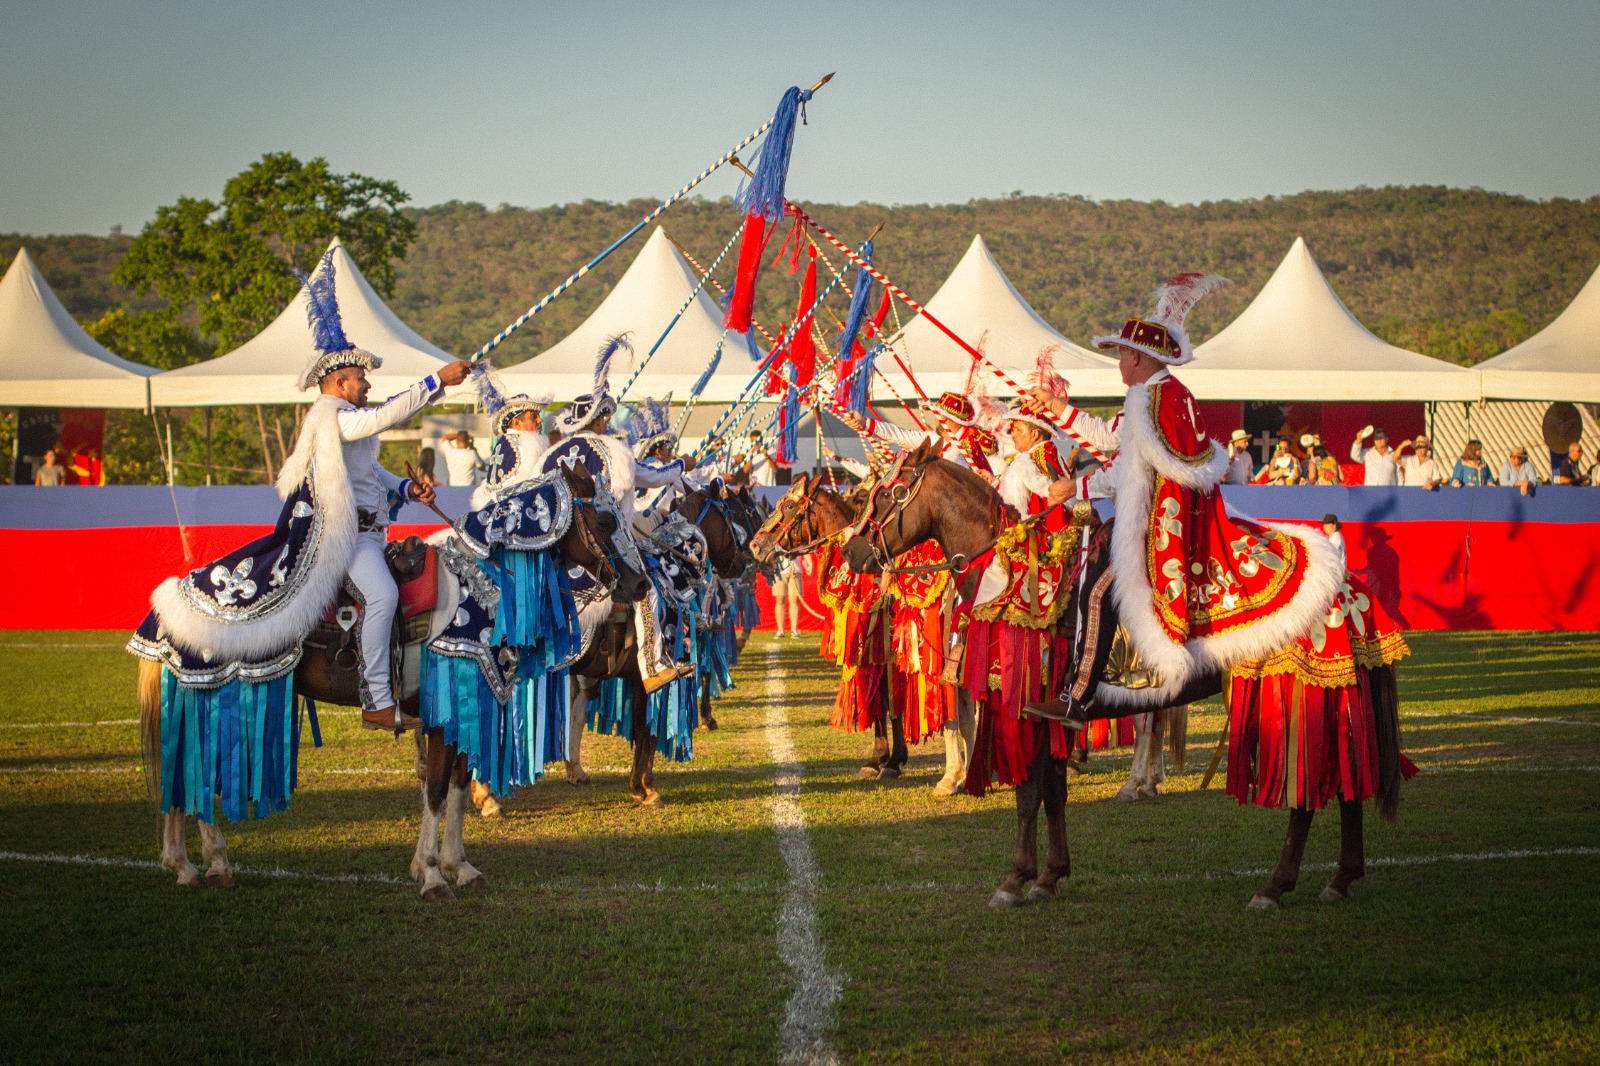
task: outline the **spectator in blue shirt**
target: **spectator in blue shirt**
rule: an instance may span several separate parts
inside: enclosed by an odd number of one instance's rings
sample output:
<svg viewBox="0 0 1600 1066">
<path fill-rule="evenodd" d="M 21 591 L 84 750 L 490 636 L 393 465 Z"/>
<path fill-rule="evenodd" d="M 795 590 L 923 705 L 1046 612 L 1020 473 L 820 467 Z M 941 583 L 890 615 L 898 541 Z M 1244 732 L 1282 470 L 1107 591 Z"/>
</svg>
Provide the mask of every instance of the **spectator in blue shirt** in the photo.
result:
<svg viewBox="0 0 1600 1066">
<path fill-rule="evenodd" d="M 1451 476 L 1451 484 L 1456 487 L 1478 487 L 1496 484 L 1482 456 L 1482 446 L 1479 440 L 1468 440 L 1461 458 L 1456 461 Z"/>
<path fill-rule="evenodd" d="M 1517 487 L 1523 496 L 1531 494 L 1537 484 L 1537 475 L 1527 456 L 1527 450 L 1521 446 L 1514 446 L 1508 453 L 1508 457 L 1500 472 L 1499 483 L 1506 487 Z"/>
</svg>

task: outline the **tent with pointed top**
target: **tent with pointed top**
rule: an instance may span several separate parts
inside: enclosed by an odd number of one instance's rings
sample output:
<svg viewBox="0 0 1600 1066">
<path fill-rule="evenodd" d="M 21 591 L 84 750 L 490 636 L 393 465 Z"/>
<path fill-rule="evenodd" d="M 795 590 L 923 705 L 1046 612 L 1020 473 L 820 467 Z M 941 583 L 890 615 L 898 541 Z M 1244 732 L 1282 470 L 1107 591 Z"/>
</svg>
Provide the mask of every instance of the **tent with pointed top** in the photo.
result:
<svg viewBox="0 0 1600 1066">
<path fill-rule="evenodd" d="M 256 336 L 224 356 L 159 374 L 151 380 L 151 400 L 156 407 L 195 407 L 254 404 L 296 404 L 314 401 L 316 392 L 297 390 L 297 380 L 314 349 L 312 331 L 307 318 L 307 295 L 303 286 L 280 315 Z M 382 358 L 383 366 L 368 375 L 374 402 L 398 393 L 454 358 L 413 332 L 386 306 L 366 280 L 338 238 L 331 242 L 337 299 L 345 334 L 352 343 Z"/>
<path fill-rule="evenodd" d="M 1055 367 L 1069 382 L 1074 397 L 1122 396 L 1125 392 L 1116 361 L 1073 343 L 1043 320 L 1012 285 L 979 234 L 940 288 L 926 303 L 927 311 L 967 342 L 982 347 L 987 358 L 1022 382 L 1034 367 L 1041 348 L 1055 347 Z M 920 314 L 889 341 L 930 398 L 945 390 L 965 390 L 972 357 Z M 908 401 L 916 395 L 908 378 L 886 351 L 877 362 L 893 389 Z M 984 373 L 985 386 L 996 398 L 1010 395 L 1006 385 L 995 376 Z M 874 396 L 884 400 L 892 398 L 880 382 L 874 388 Z"/>
<path fill-rule="evenodd" d="M 0 406 L 20 407 L 103 408 L 146 409 L 149 405 L 149 380 L 158 370 L 120 358 L 93 339 L 71 316 L 37 269 L 24 247 L 0 280 Z"/>
<path fill-rule="evenodd" d="M 1234 321 L 1196 349 L 1194 362 L 1178 370 L 1178 377 L 1200 400 L 1418 402 L 1476 400 L 1480 392 L 1477 372 L 1386 343 L 1357 321 L 1332 289 L 1300 237 L 1254 299 Z"/>
<path fill-rule="evenodd" d="M 1600 402 L 1600 268 L 1596 270 L 1566 309 L 1541 331 L 1511 349 L 1480 364 L 1483 397 L 1491 399 Z"/>
<path fill-rule="evenodd" d="M 612 393 L 618 393 L 692 294 L 700 277 L 658 226 L 609 294 L 580 326 L 541 354 L 499 371 L 508 393 L 547 394 L 562 402 L 592 391 L 596 355 L 609 337 L 628 332 L 634 351 L 632 359 L 619 358 L 609 380 Z M 623 400 L 672 395 L 681 403 L 706 369 L 723 334 L 723 311 L 705 288 L 700 289 Z M 720 362 L 699 398 L 702 403 L 726 403 L 737 399 L 754 375 L 764 354 L 759 347 L 753 350 L 744 334 L 728 333 Z"/>
</svg>

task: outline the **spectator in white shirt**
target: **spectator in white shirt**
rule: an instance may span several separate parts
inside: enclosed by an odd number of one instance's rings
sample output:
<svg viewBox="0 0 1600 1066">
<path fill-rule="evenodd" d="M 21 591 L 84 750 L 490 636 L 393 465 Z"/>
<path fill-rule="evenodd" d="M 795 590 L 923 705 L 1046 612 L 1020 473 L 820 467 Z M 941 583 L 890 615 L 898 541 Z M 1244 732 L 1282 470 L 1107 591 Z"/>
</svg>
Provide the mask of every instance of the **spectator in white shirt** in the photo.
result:
<svg viewBox="0 0 1600 1066">
<path fill-rule="evenodd" d="M 1432 456 L 1430 441 L 1424 436 L 1418 436 L 1414 442 L 1403 442 L 1394 454 L 1398 457 L 1408 449 L 1414 449 L 1414 455 L 1399 457 L 1400 485 L 1407 487 L 1418 487 L 1434 491 L 1444 482 L 1445 475 Z"/>
<path fill-rule="evenodd" d="M 1385 432 L 1369 425 L 1364 427 L 1352 445 L 1350 456 L 1352 461 L 1362 463 L 1364 467 L 1364 485 L 1394 486 L 1398 484 L 1398 469 Z M 1363 447 L 1362 442 L 1370 437 L 1372 441 L 1371 447 Z"/>
<path fill-rule="evenodd" d="M 448 474 L 448 485 L 470 487 L 475 486 L 481 481 L 486 465 L 473 446 L 471 434 L 465 430 L 445 437 L 446 445 L 441 449 Z"/>
<path fill-rule="evenodd" d="M 1526 448 L 1516 445 L 1509 451 L 1507 462 L 1502 465 L 1499 482 L 1502 486 L 1509 487 L 1516 486 L 1523 496 L 1531 494 L 1537 484 L 1538 478 L 1532 464 L 1528 461 Z"/>
<path fill-rule="evenodd" d="M 1342 524 L 1336 515 L 1330 513 L 1325 515 L 1322 526 L 1325 535 L 1337 550 L 1341 566 L 1347 568 L 1347 561 L 1345 540 L 1342 535 Z"/>
<path fill-rule="evenodd" d="M 1249 484 L 1254 472 L 1253 462 L 1249 450 L 1250 436 L 1244 429 L 1235 429 L 1228 444 L 1229 462 L 1224 477 L 1224 484 Z"/>
</svg>

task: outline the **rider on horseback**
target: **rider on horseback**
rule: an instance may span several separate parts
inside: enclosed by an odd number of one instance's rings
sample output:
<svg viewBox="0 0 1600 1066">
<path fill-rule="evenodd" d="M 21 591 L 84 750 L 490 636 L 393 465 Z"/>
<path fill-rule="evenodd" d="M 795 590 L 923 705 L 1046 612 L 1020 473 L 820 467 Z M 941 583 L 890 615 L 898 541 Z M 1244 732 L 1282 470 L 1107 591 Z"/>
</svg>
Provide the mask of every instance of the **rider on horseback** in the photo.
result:
<svg viewBox="0 0 1600 1066">
<path fill-rule="evenodd" d="M 939 457 L 969 468 L 987 477 L 992 474 L 990 459 L 997 449 L 994 436 L 977 424 L 977 412 L 972 400 L 965 394 L 954 391 L 943 392 L 931 409 L 937 430 L 916 431 L 872 419 L 865 419 L 852 411 L 838 415 L 843 422 L 857 432 L 875 437 L 909 451 L 926 442 L 937 445 Z"/>
<path fill-rule="evenodd" d="M 548 398 L 534 398 L 521 395 L 508 398 L 500 409 L 492 414 L 496 441 L 485 481 L 475 488 L 470 504 L 472 510 L 479 510 L 508 494 L 517 491 L 526 482 L 543 474 L 541 461 L 551 445 L 540 429 L 541 412 L 549 402 Z"/>
</svg>

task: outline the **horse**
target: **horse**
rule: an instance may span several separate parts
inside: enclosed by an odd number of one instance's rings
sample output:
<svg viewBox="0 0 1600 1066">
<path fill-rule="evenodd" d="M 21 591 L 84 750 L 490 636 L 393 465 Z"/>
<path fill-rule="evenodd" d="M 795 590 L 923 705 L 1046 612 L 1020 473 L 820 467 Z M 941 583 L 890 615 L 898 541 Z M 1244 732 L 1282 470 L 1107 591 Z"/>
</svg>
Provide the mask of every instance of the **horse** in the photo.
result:
<svg viewBox="0 0 1600 1066">
<path fill-rule="evenodd" d="M 936 541 L 962 576 L 957 591 L 969 603 L 975 595 L 982 574 L 970 564 L 986 553 L 1014 520 L 989 484 L 962 466 L 938 458 L 924 445 L 905 455 L 894 472 L 871 490 L 843 550 L 852 567 L 864 572 L 879 572 L 898 555 L 924 541 Z M 991 906 L 1013 906 L 1055 898 L 1059 882 L 1070 875 L 1070 854 L 1065 823 L 1066 759 L 1052 755 L 1049 740 L 1041 738 L 1025 782 L 1016 787 L 1018 830 L 1011 870 L 989 901 Z M 1089 540 L 1080 588 L 1092 600 L 1084 633 L 1073 633 L 1074 657 L 1067 663 L 1073 675 L 1093 680 L 1089 690 L 1092 700 L 1112 654 L 1119 623 L 1114 597 L 1108 596 L 1111 520 L 1098 527 L 1087 503 L 1074 509 L 1074 521 Z M 1374 697 L 1381 768 L 1378 805 L 1385 818 L 1392 818 L 1399 799 L 1398 703 L 1392 666 L 1358 667 Z M 1314 810 L 1292 807 L 1280 860 L 1267 884 L 1251 897 L 1251 908 L 1274 909 L 1282 895 L 1295 887 Z M 1340 798 L 1341 846 L 1338 871 L 1320 897 L 1326 901 L 1348 899 L 1351 884 L 1365 873 L 1361 803 Z M 1222 693 L 1225 678 L 1215 671 L 1197 673 L 1172 700 L 1175 707 Z M 1037 864 L 1037 818 L 1042 807 L 1048 830 L 1048 861 L 1042 873 Z M 1119 712 L 1098 708 L 1105 717 Z"/>
<path fill-rule="evenodd" d="M 462 839 L 462 821 L 469 775 L 467 756 L 444 742 L 442 729 L 417 730 L 417 768 L 423 800 L 422 829 L 410 869 L 426 899 L 443 900 L 454 896 L 443 875 L 453 876 L 459 888 L 487 888 L 486 878 L 466 861 Z M 575 506 L 573 520 L 559 542 L 562 561 L 597 573 L 619 598 L 641 595 L 644 576 L 621 564 L 614 552 L 603 548 L 617 531 L 617 516 L 592 506 L 596 485 L 586 471 L 568 471 L 565 479 L 574 499 L 592 501 L 590 506 Z M 188 858 L 183 809 L 175 807 L 161 815 L 162 865 L 176 874 L 179 886 L 205 885 L 232 890 L 236 883 L 222 831 L 214 823 L 198 819 L 206 870 L 203 877 Z M 337 637 L 338 624 L 323 627 L 303 640 L 292 684 L 295 697 L 335 705 L 353 705 L 346 677 L 352 668 Z M 147 779 L 157 791 L 161 777 L 161 697 L 163 664 L 141 657 L 136 681 L 140 731 Z M 422 640 L 407 641 L 396 658 L 401 708 L 416 717 L 419 707 L 419 682 Z M 431 640 L 454 609 L 456 581 L 442 565 L 436 569 L 440 596 L 425 636 Z M 441 821 L 444 833 L 443 850 L 438 843 Z"/>
</svg>

